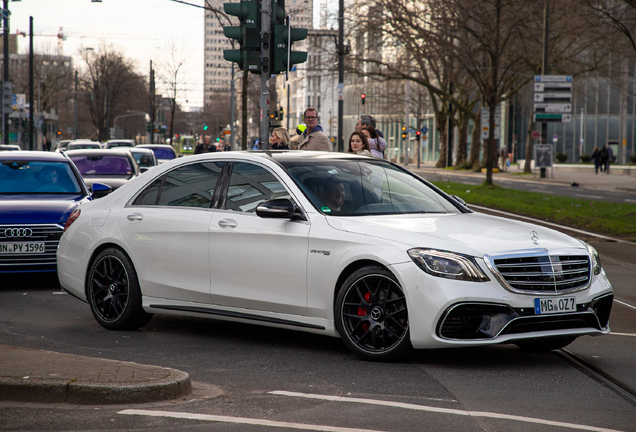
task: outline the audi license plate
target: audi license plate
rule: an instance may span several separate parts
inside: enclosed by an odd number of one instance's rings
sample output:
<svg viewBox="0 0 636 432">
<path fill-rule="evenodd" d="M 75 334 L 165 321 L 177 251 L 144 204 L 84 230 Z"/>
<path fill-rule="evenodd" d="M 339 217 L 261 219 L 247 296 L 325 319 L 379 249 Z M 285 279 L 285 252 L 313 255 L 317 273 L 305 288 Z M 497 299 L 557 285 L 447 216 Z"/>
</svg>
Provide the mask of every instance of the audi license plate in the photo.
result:
<svg viewBox="0 0 636 432">
<path fill-rule="evenodd" d="M 576 312 L 577 308 L 576 301 L 576 297 L 560 297 L 558 298 L 535 298 L 534 302 L 535 306 L 535 314 L 550 314 L 568 312 Z"/>
<path fill-rule="evenodd" d="M 0 243 L 0 254 L 26 254 L 41 253 L 45 252 L 45 242 L 17 242 L 15 243 Z"/>
</svg>

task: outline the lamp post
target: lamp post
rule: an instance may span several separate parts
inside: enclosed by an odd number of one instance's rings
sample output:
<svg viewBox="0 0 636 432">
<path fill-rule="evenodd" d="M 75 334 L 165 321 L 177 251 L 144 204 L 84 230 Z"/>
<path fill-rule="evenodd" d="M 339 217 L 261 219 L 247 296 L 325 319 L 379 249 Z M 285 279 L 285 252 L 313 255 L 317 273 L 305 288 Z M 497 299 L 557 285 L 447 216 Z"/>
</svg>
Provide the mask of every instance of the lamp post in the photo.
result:
<svg viewBox="0 0 636 432">
<path fill-rule="evenodd" d="M 137 111 L 127 111 L 127 113 L 115 117 L 114 120 L 113 127 L 116 131 L 117 125 L 117 121 L 119 118 L 132 117 L 130 116 L 144 115 L 147 122 L 149 119 L 149 114 L 145 112 Z"/>
</svg>

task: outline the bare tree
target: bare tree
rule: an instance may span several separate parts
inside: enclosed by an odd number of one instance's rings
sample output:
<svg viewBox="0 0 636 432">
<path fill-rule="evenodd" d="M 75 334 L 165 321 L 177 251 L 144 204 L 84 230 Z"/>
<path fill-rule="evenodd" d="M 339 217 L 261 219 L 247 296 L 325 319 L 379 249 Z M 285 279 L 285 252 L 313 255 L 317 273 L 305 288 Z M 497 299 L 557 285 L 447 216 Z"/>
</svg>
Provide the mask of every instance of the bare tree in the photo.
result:
<svg viewBox="0 0 636 432">
<path fill-rule="evenodd" d="M 147 106 L 147 85 L 144 78 L 134 71 L 134 64 L 110 46 L 102 46 L 98 52 L 84 50 L 81 55 L 85 63 L 85 69 L 80 76 L 80 82 L 84 93 L 83 98 L 89 110 L 92 122 L 98 131 L 98 140 L 103 141 L 109 139 L 109 129 L 115 117 L 129 110 L 145 110 Z"/>
<path fill-rule="evenodd" d="M 170 102 L 170 110 L 171 116 L 169 129 L 168 131 L 171 141 L 175 134 L 175 118 L 177 110 L 177 98 L 180 97 L 187 85 L 188 78 L 185 72 L 185 65 L 190 56 L 190 52 L 185 48 L 185 44 L 181 43 L 176 43 L 174 39 L 171 39 L 165 43 L 165 48 L 162 50 L 163 56 L 156 61 L 157 69 L 157 74 L 162 84 Z"/>
</svg>

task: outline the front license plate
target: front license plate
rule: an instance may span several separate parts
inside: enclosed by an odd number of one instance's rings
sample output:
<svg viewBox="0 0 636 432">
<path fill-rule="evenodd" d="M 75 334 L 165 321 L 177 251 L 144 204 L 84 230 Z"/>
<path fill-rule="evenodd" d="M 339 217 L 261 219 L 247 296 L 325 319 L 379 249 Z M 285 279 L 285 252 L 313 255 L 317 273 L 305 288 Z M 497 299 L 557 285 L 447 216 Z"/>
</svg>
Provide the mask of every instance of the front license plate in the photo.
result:
<svg viewBox="0 0 636 432">
<path fill-rule="evenodd" d="M 558 298 L 535 298 L 534 302 L 535 306 L 535 314 L 550 314 L 568 312 L 576 312 L 577 308 L 576 303 L 576 297 L 560 297 Z"/>
<path fill-rule="evenodd" d="M 45 252 L 45 242 L 17 242 L 15 243 L 0 243 L 0 254 L 26 254 L 41 253 Z"/>
</svg>

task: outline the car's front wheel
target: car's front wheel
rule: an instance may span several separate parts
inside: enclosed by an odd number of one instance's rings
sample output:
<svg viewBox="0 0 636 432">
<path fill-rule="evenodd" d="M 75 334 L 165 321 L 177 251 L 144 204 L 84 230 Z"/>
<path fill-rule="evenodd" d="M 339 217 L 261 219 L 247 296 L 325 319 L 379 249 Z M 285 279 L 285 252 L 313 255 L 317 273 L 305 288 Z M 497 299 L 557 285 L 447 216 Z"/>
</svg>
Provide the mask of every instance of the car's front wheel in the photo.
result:
<svg viewBox="0 0 636 432">
<path fill-rule="evenodd" d="M 126 330 L 137 329 L 148 323 L 153 316 L 143 310 L 140 287 L 134 267 L 128 256 L 119 249 L 115 248 L 107 248 L 96 257 L 90 269 L 87 282 L 87 297 L 94 317 L 103 327 L 113 330 Z"/>
<path fill-rule="evenodd" d="M 337 296 L 335 315 L 336 327 L 345 345 L 353 352 L 364 359 L 381 361 L 394 360 L 402 355 L 411 348 L 409 336 L 409 326 L 407 305 L 405 295 L 398 282 L 391 272 L 379 266 L 367 266 L 356 271 L 345 280 Z"/>
</svg>

